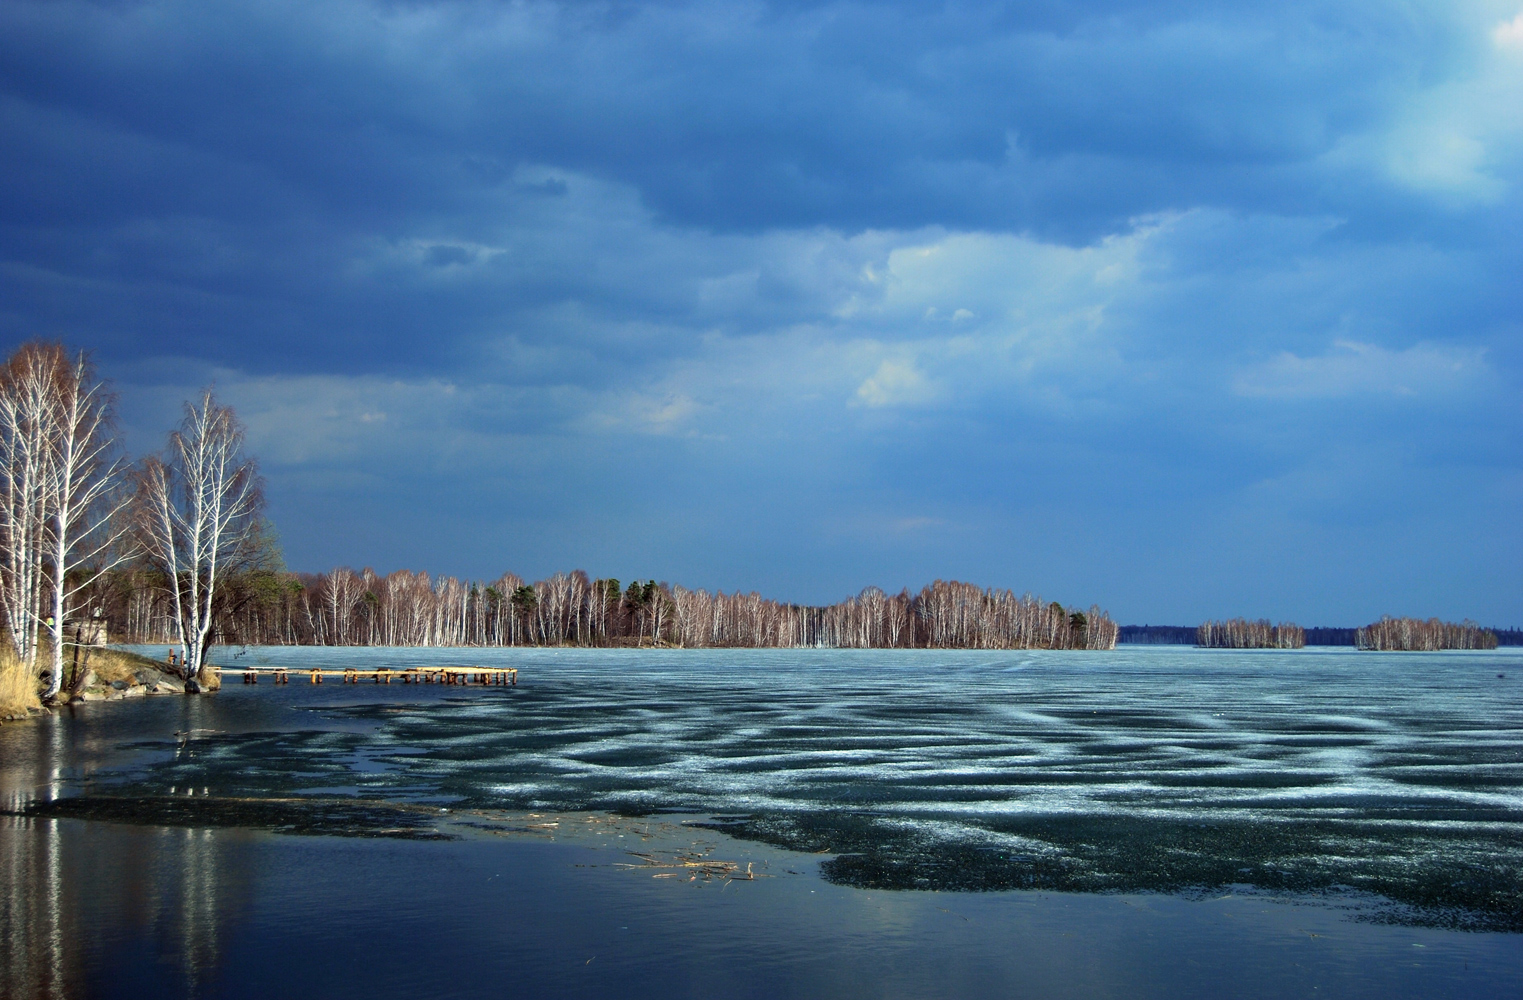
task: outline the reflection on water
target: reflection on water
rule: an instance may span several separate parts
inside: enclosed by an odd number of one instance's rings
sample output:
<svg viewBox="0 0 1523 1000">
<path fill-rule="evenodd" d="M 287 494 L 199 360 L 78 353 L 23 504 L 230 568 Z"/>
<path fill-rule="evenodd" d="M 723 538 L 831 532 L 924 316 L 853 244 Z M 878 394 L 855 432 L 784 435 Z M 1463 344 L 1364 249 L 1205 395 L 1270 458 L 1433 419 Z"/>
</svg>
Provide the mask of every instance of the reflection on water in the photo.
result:
<svg viewBox="0 0 1523 1000">
<path fill-rule="evenodd" d="M 17 820 L 0 817 L 0 883 L 3 887 L 3 897 L 0 901 L 0 924 L 4 929 L 4 971 L 0 978 L 6 996 L 63 997 L 71 994 L 66 981 L 65 939 L 76 939 L 75 928 L 64 928 L 63 881 L 60 866 L 57 820 Z"/>
<path fill-rule="evenodd" d="M 64 997 L 70 995 L 64 943 L 79 940 L 74 907 L 66 906 L 58 820 L 36 820 L 5 816 L 0 817 L 0 878 L 4 898 L 0 903 L 0 927 L 4 927 L 5 957 L 3 979 L 6 996 Z M 46 717 L 33 724 L 38 730 L 34 753 L 8 753 L 0 758 L 0 790 L 7 812 L 15 812 L 34 798 L 57 798 L 65 766 L 64 727 Z M 12 751 L 18 741 L 13 739 L 6 748 Z"/>
<path fill-rule="evenodd" d="M 171 911 L 179 918 L 176 939 L 179 943 L 189 984 L 194 989 L 210 979 L 217 966 L 219 938 L 219 919 L 222 915 L 220 894 L 236 886 L 236 880 L 220 868 L 217 847 L 219 840 L 210 829 L 187 829 L 170 832 L 168 851 L 175 852 L 182 875 L 179 885 L 180 899 Z"/>
<path fill-rule="evenodd" d="M 103 728 L 80 724 L 66 713 L 42 718 L 6 730 L 0 740 L 0 789 L 7 815 L 0 816 L 0 922 L 4 930 L 4 968 L 0 975 L 0 995 L 7 997 L 76 997 L 89 995 L 103 944 L 126 935 L 141 954 L 164 960 L 187 991 L 195 995 L 216 976 L 225 924 L 247 903 L 251 886 L 227 856 L 226 844 L 249 838 L 241 831 L 175 828 L 121 828 L 104 837 L 92 835 L 89 824 L 19 815 L 31 803 L 57 800 L 74 784 L 88 781 L 103 764 L 131 758 Z M 178 704 L 196 717 L 201 708 Z"/>
<path fill-rule="evenodd" d="M 4 929 L 6 996 L 64 997 L 62 943 L 64 938 L 56 820 L 21 820 L 0 816 L 0 858 L 5 868 L 0 873 L 3 896 L 0 924 Z M 36 796 L 56 795 L 56 766 L 62 757 L 55 751 L 18 760 L 0 756 L 0 794 L 4 794 L 6 811 L 15 811 Z M 28 836 L 12 833 L 18 827 L 33 835 Z M 54 773 L 37 773 L 39 764 Z"/>
<path fill-rule="evenodd" d="M 148 957 L 164 966 L 189 994 L 198 995 L 218 977 L 223 933 L 251 899 L 247 874 L 232 863 L 226 846 L 248 836 L 236 830 L 114 828 L 107 837 L 93 836 L 87 824 L 65 820 L 0 817 L 0 924 L 5 930 L 4 970 L 0 975 L 0 995 L 11 997 L 77 997 L 91 994 L 90 981 L 107 971 L 97 967 L 103 957 L 113 962 L 124 959 L 110 943 L 130 943 L 132 962 Z"/>
<path fill-rule="evenodd" d="M 1194 902 L 1175 897 L 991 893 L 875 892 L 830 885 L 811 875 L 808 858 L 724 841 L 721 856 L 773 877 L 747 882 L 657 880 L 630 850 L 670 859 L 672 843 L 649 845 L 630 824 L 576 840 L 478 838 L 447 842 L 257 835 L 237 830 L 185 830 L 50 819 L 0 823 L 0 856 L 5 857 L 4 968 L 0 970 L 0 997 L 310 997 L 333 998 L 554 996 L 630 1000 L 682 997 L 962 997 L 1125 998 L 1334 996 L 1378 1000 L 1523 996 L 1523 953 L 1517 936 L 1387 927 L 1347 921 L 1337 909 L 1285 905 L 1241 891 Z"/>
</svg>

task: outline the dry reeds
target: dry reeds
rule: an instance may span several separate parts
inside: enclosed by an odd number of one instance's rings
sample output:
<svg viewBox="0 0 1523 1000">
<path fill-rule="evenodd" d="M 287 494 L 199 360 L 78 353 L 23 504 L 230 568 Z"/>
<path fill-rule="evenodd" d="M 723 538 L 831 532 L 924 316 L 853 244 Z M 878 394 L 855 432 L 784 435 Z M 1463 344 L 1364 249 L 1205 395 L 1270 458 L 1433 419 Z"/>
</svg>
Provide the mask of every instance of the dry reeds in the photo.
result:
<svg viewBox="0 0 1523 1000">
<path fill-rule="evenodd" d="M 37 678 L 34 673 L 25 669 L 8 642 L 0 648 L 0 718 L 23 714 L 27 711 L 41 707 Z"/>
</svg>

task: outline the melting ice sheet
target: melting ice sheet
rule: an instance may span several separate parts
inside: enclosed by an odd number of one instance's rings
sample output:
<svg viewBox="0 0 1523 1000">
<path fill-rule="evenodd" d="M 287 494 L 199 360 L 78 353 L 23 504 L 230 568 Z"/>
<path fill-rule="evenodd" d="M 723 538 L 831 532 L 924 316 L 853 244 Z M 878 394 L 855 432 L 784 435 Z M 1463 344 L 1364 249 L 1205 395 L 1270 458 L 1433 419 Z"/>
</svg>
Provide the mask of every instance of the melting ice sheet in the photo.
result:
<svg viewBox="0 0 1523 1000">
<path fill-rule="evenodd" d="M 1423 654 L 1125 648 L 1114 652 L 415 650 L 263 648 L 226 662 L 368 667 L 470 661 L 521 669 L 517 689 L 335 684 L 243 687 L 234 681 L 217 698 L 92 705 L 55 724 L 62 747 L 6 748 L 52 772 L 17 795 L 45 799 L 74 795 L 161 798 L 341 797 L 460 808 L 702 814 L 723 831 L 797 851 L 824 852 L 823 875 L 834 883 L 868 889 L 1160 892 L 1204 898 L 1241 888 L 1383 902 L 1360 910 L 1367 919 L 1478 930 L 1523 931 L 1523 656 L 1520 652 Z"/>
</svg>

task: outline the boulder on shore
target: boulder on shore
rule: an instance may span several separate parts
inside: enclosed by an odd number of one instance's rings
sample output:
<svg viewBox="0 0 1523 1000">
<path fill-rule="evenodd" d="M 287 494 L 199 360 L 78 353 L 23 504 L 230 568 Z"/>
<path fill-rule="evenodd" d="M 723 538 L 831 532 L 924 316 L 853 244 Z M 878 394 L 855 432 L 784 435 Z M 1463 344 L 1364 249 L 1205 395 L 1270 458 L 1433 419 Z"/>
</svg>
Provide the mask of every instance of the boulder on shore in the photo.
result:
<svg viewBox="0 0 1523 1000">
<path fill-rule="evenodd" d="M 101 678 L 92 667 L 87 669 L 77 689 L 78 693 L 72 700 L 86 702 L 131 698 L 155 695 L 188 693 L 189 688 L 185 681 L 178 677 L 152 667 L 143 666 L 107 681 Z"/>
</svg>

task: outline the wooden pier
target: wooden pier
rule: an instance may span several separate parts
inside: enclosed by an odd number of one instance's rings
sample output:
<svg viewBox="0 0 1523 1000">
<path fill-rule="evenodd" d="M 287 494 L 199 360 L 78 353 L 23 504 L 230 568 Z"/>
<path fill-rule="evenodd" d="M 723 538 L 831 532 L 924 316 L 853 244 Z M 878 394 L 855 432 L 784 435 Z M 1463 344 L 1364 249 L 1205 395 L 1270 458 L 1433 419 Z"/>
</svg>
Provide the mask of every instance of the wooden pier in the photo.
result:
<svg viewBox="0 0 1523 1000">
<path fill-rule="evenodd" d="M 424 666 L 401 668 L 347 668 L 337 669 L 260 666 L 242 668 L 243 684 L 258 684 L 261 675 L 269 675 L 275 684 L 289 684 L 292 674 L 309 679 L 310 684 L 323 684 L 326 677 L 339 677 L 344 684 L 357 684 L 367 681 L 377 684 L 390 684 L 394 681 L 405 684 L 430 684 L 476 686 L 516 686 L 518 673 L 516 669 L 478 666 Z"/>
</svg>

